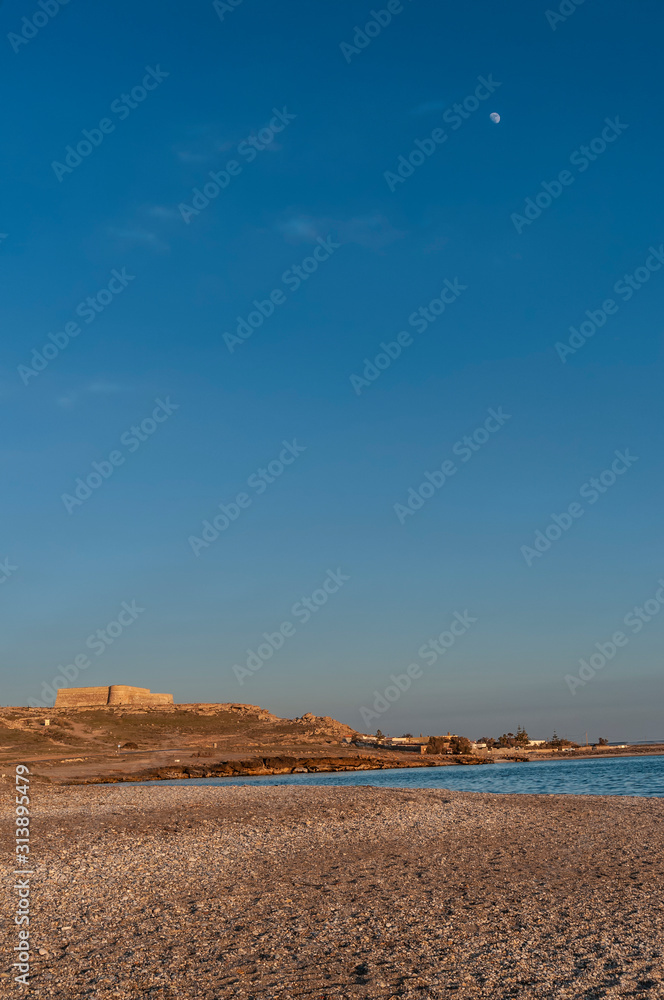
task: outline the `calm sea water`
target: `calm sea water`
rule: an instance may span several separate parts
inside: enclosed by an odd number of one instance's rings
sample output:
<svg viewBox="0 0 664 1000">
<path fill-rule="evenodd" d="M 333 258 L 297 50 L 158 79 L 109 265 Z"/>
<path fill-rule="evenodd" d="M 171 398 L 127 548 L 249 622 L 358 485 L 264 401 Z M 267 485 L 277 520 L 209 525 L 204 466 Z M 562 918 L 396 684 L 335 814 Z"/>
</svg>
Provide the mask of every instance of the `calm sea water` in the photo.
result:
<svg viewBox="0 0 664 1000">
<path fill-rule="evenodd" d="M 160 782 L 158 784 L 219 785 L 332 785 L 346 786 L 369 785 L 382 788 L 444 788 L 453 790 L 513 794 L 568 794 L 664 797 L 664 756 L 647 755 L 640 757 L 518 763 L 500 763 L 476 766 L 451 765 L 438 768 L 409 768 L 388 770 L 315 774 L 277 775 L 264 777 L 191 779 Z"/>
</svg>

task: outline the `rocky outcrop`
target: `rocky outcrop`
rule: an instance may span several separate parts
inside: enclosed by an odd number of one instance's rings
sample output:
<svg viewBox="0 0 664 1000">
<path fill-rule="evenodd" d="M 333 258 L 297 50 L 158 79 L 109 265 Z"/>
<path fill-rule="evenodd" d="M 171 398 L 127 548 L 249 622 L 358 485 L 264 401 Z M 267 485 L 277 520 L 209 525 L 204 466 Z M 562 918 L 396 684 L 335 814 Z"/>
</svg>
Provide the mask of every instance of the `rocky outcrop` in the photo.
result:
<svg viewBox="0 0 664 1000">
<path fill-rule="evenodd" d="M 311 735 L 320 735 L 336 737 L 353 736 L 357 734 L 355 729 L 330 717 L 318 717 L 309 712 L 300 717 L 292 720 L 296 724 L 304 725 Z"/>
<path fill-rule="evenodd" d="M 66 784 L 84 784 L 130 782 L 242 776 L 265 776 L 277 774 L 316 773 L 403 768 L 404 760 L 381 757 L 372 757 L 363 755 L 350 757 L 298 757 L 287 755 L 261 757 L 257 756 L 238 760 L 229 760 L 207 765 L 188 764 L 179 766 L 172 765 L 119 774 L 114 773 L 86 778 L 75 778 L 61 783 Z M 492 762 L 486 759 L 475 757 L 459 757 L 435 760 L 430 757 L 409 760 L 408 767 L 434 767 L 455 764 L 477 765 Z"/>
</svg>

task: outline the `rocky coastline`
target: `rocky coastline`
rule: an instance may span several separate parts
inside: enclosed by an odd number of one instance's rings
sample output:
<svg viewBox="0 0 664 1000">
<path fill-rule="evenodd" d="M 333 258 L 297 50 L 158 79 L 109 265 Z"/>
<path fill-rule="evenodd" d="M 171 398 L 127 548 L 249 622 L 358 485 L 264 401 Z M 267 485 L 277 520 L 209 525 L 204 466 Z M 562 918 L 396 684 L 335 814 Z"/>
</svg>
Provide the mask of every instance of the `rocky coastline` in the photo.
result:
<svg viewBox="0 0 664 1000">
<path fill-rule="evenodd" d="M 180 766 L 173 765 L 94 775 L 60 780 L 54 779 L 41 779 L 53 784 L 74 785 L 107 784 L 200 778 L 278 775 L 388 769 L 410 767 L 438 767 L 456 764 L 472 766 L 493 763 L 489 760 L 469 755 L 451 757 L 433 756 L 428 755 L 416 758 L 402 753 L 401 757 L 346 756 L 340 757 L 314 756 L 300 757 L 287 755 L 259 756 L 236 760 L 227 760 L 212 764 L 188 764 Z"/>
</svg>

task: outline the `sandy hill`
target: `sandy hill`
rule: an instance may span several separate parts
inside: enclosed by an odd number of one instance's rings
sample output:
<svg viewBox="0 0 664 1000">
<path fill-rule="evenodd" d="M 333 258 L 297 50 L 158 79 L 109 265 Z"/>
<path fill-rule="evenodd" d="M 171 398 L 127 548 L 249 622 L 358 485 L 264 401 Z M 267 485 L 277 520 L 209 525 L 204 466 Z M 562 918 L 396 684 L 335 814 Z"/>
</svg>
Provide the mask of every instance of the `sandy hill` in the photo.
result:
<svg viewBox="0 0 664 1000">
<path fill-rule="evenodd" d="M 0 708 L 0 762 L 14 759 L 18 753 L 32 757 L 62 756 L 64 752 L 104 753 L 127 743 L 135 744 L 131 749 L 158 751 L 173 747 L 204 750 L 213 748 L 231 752 L 242 752 L 250 748 L 339 743 L 344 736 L 353 736 L 353 728 L 328 717 L 318 717 L 308 713 L 297 719 L 281 718 L 261 707 L 247 704 L 212 704 L 169 705 L 149 708 L 126 706 L 110 708 L 62 708 L 56 709 Z"/>
</svg>

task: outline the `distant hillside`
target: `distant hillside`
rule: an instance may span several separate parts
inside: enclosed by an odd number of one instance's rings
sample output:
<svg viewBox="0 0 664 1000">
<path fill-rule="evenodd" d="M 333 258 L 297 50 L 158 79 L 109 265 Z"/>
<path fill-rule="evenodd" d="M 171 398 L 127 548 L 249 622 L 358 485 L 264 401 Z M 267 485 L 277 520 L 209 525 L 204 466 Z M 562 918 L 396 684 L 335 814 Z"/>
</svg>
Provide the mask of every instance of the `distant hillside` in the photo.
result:
<svg viewBox="0 0 664 1000">
<path fill-rule="evenodd" d="M 283 719 L 258 706 L 235 703 L 160 706 L 146 709 L 133 706 L 95 708 L 64 708 L 58 709 L 0 708 L 0 759 L 5 760 L 19 752 L 33 756 L 61 755 L 64 751 L 106 752 L 128 742 L 135 744 L 137 749 L 157 750 L 176 745 L 202 749 L 214 747 L 230 751 L 258 746 L 340 742 L 342 737 L 355 735 L 352 728 L 329 717 L 317 717 L 310 713 L 295 719 Z"/>
</svg>

